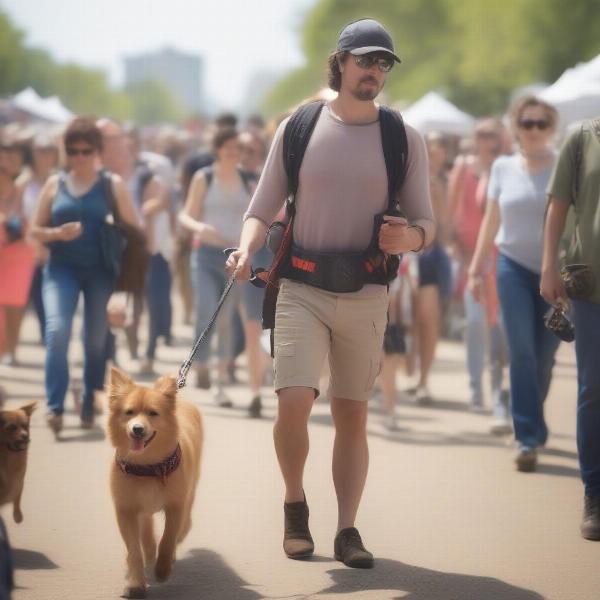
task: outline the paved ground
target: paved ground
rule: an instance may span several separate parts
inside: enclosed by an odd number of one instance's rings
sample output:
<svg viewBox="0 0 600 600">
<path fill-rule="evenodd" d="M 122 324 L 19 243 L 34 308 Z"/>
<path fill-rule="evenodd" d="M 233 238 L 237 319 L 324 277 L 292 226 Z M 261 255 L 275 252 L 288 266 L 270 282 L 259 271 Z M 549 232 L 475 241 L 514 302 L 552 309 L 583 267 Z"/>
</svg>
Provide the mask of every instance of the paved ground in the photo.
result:
<svg viewBox="0 0 600 600">
<path fill-rule="evenodd" d="M 185 396 L 199 405 L 205 417 L 206 445 L 192 532 L 179 550 L 172 581 L 151 587 L 150 599 L 250 600 L 264 598 L 295 600 L 309 598 L 444 600 L 594 600 L 600 597 L 600 544 L 583 541 L 578 534 L 582 495 L 575 449 L 575 370 L 571 347 L 562 347 L 547 407 L 551 436 L 537 474 L 519 474 L 513 469 L 511 441 L 488 436 L 489 416 L 468 413 L 462 346 L 445 342 L 441 347 L 432 386 L 438 400 L 432 408 L 418 408 L 405 399 L 400 405 L 400 431 L 390 434 L 382 427 L 379 402 L 373 401 L 370 422 L 371 468 L 358 522 L 367 546 L 378 558 L 373 571 L 349 570 L 331 559 L 336 507 L 329 469 L 333 432 L 326 404 L 317 404 L 311 423 L 311 451 L 307 468 L 306 489 L 311 511 L 311 525 L 316 544 L 316 558 L 307 562 L 291 562 L 282 555 L 282 487 L 272 447 L 273 394 L 266 390 L 266 418 L 257 422 L 245 418 L 246 393 L 243 387 L 231 388 L 237 406 L 230 410 L 214 408 L 208 393 L 186 387 Z M 9 407 L 37 399 L 41 408 L 33 417 L 30 457 L 23 502 L 24 522 L 16 526 L 7 507 L 2 508 L 16 553 L 17 600 L 73 600 L 118 598 L 123 586 L 124 548 L 116 527 L 106 477 L 112 453 L 103 431 L 103 418 L 94 432 L 79 431 L 75 414 L 67 414 L 65 441 L 56 443 L 43 423 L 43 348 L 35 344 L 35 326 L 29 316 L 24 329 L 20 368 L 0 367 L 0 380 L 10 394 Z M 178 347 L 159 349 L 161 371 L 175 370 L 191 345 L 191 329 L 177 327 Z M 76 365 L 79 342 L 75 336 L 71 354 Z"/>
</svg>

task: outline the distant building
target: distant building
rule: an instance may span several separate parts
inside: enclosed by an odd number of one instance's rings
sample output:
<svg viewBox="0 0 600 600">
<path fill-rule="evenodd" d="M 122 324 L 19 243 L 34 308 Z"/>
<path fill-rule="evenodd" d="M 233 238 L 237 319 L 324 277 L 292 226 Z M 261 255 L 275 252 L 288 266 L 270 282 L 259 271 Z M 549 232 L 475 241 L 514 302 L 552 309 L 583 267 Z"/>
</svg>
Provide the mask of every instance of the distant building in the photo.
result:
<svg viewBox="0 0 600 600">
<path fill-rule="evenodd" d="M 125 84 L 129 85 L 148 80 L 162 81 L 170 90 L 174 97 L 178 99 L 185 108 L 192 112 L 202 111 L 204 107 L 203 70 L 203 61 L 201 57 L 184 53 L 172 48 L 165 48 L 159 51 L 124 58 L 125 68 Z"/>
</svg>

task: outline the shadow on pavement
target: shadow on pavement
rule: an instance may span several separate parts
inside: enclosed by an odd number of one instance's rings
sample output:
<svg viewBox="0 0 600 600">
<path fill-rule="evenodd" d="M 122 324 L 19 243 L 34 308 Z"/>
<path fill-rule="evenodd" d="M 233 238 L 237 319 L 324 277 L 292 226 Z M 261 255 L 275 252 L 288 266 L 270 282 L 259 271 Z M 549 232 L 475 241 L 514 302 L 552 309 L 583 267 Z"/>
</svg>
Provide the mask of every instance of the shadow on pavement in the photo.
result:
<svg viewBox="0 0 600 600">
<path fill-rule="evenodd" d="M 240 578 L 232 568 L 216 553 L 206 549 L 192 549 L 175 563 L 171 580 L 164 584 L 153 584 L 150 588 L 147 598 L 167 598 L 171 600 L 196 600 L 200 598 L 204 600 L 256 600 L 264 597 L 246 586 L 252 585 Z"/>
<path fill-rule="evenodd" d="M 449 600 L 453 599 L 472 600 L 543 600 L 543 596 L 533 591 L 513 586 L 495 578 L 441 572 L 413 566 L 396 561 L 377 558 L 375 568 L 368 571 L 343 568 L 327 571 L 335 583 L 332 586 L 322 590 L 319 594 L 349 594 L 354 592 L 382 590 L 397 591 L 403 593 L 397 597 L 406 600 Z"/>
<path fill-rule="evenodd" d="M 562 465 L 550 464 L 544 464 L 543 460 L 542 458 L 542 462 L 538 462 L 536 471 L 541 474 L 568 477 L 574 477 L 578 479 L 580 478 L 580 469 Z"/>
<path fill-rule="evenodd" d="M 54 563 L 45 555 L 39 552 L 23 549 L 12 549 L 12 556 L 15 569 L 28 570 L 46 570 L 59 568 L 59 566 Z"/>
<path fill-rule="evenodd" d="M 562 449 L 554 448 L 550 448 L 546 447 L 541 450 L 542 455 L 554 456 L 573 459 L 576 460 L 578 459 L 578 452 L 570 451 Z M 559 437 L 555 434 L 552 434 L 552 437 Z"/>
<path fill-rule="evenodd" d="M 73 428 L 65 427 L 57 440 L 60 443 L 83 442 L 97 442 L 104 441 L 106 438 L 104 431 L 100 428 L 96 428 L 73 435 L 64 434 L 71 429 L 78 429 L 80 428 L 71 427 Z"/>
</svg>

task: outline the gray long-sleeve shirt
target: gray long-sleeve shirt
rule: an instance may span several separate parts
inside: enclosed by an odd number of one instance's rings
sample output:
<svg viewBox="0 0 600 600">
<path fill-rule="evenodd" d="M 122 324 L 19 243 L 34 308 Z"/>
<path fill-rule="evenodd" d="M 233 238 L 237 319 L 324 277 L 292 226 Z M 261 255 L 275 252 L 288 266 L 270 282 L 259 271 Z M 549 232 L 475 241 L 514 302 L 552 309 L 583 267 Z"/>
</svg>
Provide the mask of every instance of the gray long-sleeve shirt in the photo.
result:
<svg viewBox="0 0 600 600">
<path fill-rule="evenodd" d="M 368 247 L 373 233 L 374 216 L 387 210 L 387 173 L 383 154 L 379 121 L 358 125 L 346 124 L 334 115 L 326 104 L 320 115 L 310 140 L 300 169 L 294 228 L 294 242 L 303 249 L 311 251 L 362 251 Z M 425 144 L 420 134 L 409 125 L 405 125 L 408 143 L 408 159 L 406 179 L 398 194 L 399 205 L 409 220 L 433 219 L 429 187 L 428 162 Z M 283 131 L 288 120 L 284 120 L 277 130 L 259 183 L 245 216 L 258 218 L 267 225 L 271 223 L 282 206 L 287 195 L 287 180 L 283 159 Z"/>
</svg>

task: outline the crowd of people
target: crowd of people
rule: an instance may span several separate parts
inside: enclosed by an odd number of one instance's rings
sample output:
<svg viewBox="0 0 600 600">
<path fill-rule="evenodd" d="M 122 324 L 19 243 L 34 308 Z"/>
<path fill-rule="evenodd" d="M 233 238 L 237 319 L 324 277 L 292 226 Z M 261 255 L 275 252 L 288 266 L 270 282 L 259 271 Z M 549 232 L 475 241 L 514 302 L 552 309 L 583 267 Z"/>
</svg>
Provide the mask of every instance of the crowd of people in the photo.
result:
<svg viewBox="0 0 600 600">
<path fill-rule="evenodd" d="M 60 429 L 69 381 L 67 351 L 79 295 L 84 293 L 83 336 L 85 363 L 83 379 L 82 427 L 93 425 L 94 394 L 103 388 L 106 360 L 118 363 L 116 328 L 111 329 L 111 307 L 126 310 L 122 336 L 141 376 L 153 375 L 158 341 L 172 345 L 172 282 L 176 282 L 185 324 L 194 324 L 198 336 L 208 324 L 227 281 L 224 249 L 237 246 L 243 219 L 266 158 L 274 126 L 266 127 L 259 116 L 250 118 L 238 132 L 236 115 L 223 113 L 199 138 L 180 132 L 146 132 L 106 119 L 75 119 L 62 135 L 14 124 L 5 128 L 0 154 L 0 206 L 7 233 L 3 245 L 0 344 L 3 364 L 18 365 L 17 351 L 20 326 L 25 308 L 31 304 L 39 321 L 40 339 L 47 346 L 46 383 L 50 426 Z M 472 138 L 459 139 L 436 132 L 426 134 L 431 199 L 438 231 L 434 243 L 417 255 L 406 255 L 392 288 L 381 383 L 388 429 L 396 429 L 396 356 L 404 355 L 409 384 L 403 391 L 424 406 L 435 401 L 428 383 L 439 337 L 445 332 L 463 329 L 470 394 L 468 402 L 471 411 L 486 411 L 482 381 L 486 361 L 490 371 L 491 433 L 510 434 L 513 421 L 523 460 L 534 461 L 535 449 L 545 443 L 543 400 L 548 390 L 558 339 L 542 325 L 548 306 L 538 294 L 542 246 L 541 231 L 545 207 L 545 189 L 557 154 L 553 146 L 558 117 L 553 108 L 530 96 L 513 107 L 508 127 L 493 117 L 479 120 Z M 251 416 L 261 416 L 260 388 L 269 376 L 269 358 L 261 344 L 262 290 L 248 284 L 235 288 L 219 314 L 214 341 L 210 332 L 198 349 L 195 366 L 195 386 L 204 389 L 215 388 L 215 401 L 224 408 L 232 405 L 225 386 L 236 380 L 236 356 L 246 350 Z M 150 256 L 144 289 L 128 295 L 123 306 L 111 298 L 110 276 L 100 268 L 100 228 L 113 198 L 123 219 L 145 235 Z M 146 351 L 140 353 L 139 328 L 143 311 L 147 311 Z M 257 266 L 268 267 L 273 255 L 265 246 L 255 258 Z M 510 366 L 510 391 L 503 381 L 510 347 Z M 538 364 L 539 381 L 529 381 L 529 368 Z M 530 321 L 538 323 L 530 339 L 525 339 Z M 103 183 L 101 172 L 109 174 L 111 191 Z"/>
<path fill-rule="evenodd" d="M 177 296 L 183 322 L 194 327 L 196 338 L 209 323 L 228 280 L 225 249 L 236 246 L 277 126 L 286 115 L 267 125 L 257 116 L 240 124 L 234 114 L 223 114 L 198 135 L 176 130 L 142 130 L 104 118 L 77 117 L 61 132 L 13 123 L 3 128 L 0 149 L 0 352 L 2 364 L 19 367 L 19 334 L 25 310 L 31 305 L 38 321 L 40 342 L 46 346 L 45 382 L 48 426 L 60 432 L 66 394 L 78 386 L 70 381 L 68 352 L 79 296 L 83 295 L 83 392 L 79 407 L 82 428 L 92 428 L 108 362 L 119 363 L 126 348 L 141 377 L 154 375 L 159 344 L 174 344 L 172 302 Z M 405 255 L 391 288 L 380 385 L 387 429 L 397 428 L 396 404 L 399 394 L 409 395 L 418 405 L 436 405 L 430 382 L 439 338 L 459 331 L 463 336 L 470 395 L 464 402 L 474 412 L 492 411 L 491 435 L 514 435 L 518 445 L 516 468 L 532 472 L 548 435 L 543 413 L 559 339 L 544 323 L 562 288 L 549 274 L 542 277 L 544 221 L 547 209 L 547 191 L 557 160 L 558 115 L 551 106 L 530 95 L 515 102 L 505 119 L 481 118 L 471 138 L 460 139 L 434 131 L 426 135 L 431 202 L 437 227 L 436 240 L 419 252 Z M 249 417 L 261 417 L 261 387 L 269 381 L 271 360 L 261 341 L 263 289 L 241 282 L 228 297 L 213 331 L 203 339 L 195 358 L 195 387 L 214 390 L 214 401 L 223 408 L 233 406 L 226 387 L 237 381 L 238 355 L 246 354 Z M 141 233 L 146 241 L 148 260 L 143 289 L 117 297 L 102 258 L 102 226 L 113 217 Z M 580 393 L 581 430 L 578 438 L 583 458 L 597 456 L 590 420 L 597 419 L 597 371 L 588 361 L 594 344 L 590 337 L 590 349 L 578 349 L 577 359 L 590 383 Z M 590 496 L 598 496 L 598 466 L 591 457 L 587 468 Z M 570 200 L 571 191 L 558 172 L 553 187 L 559 200 Z M 268 267 L 274 255 L 265 247 L 254 256 L 255 266 Z M 587 329 L 586 306 L 576 306 L 576 331 Z M 561 213 L 557 230 L 564 226 L 566 206 L 555 200 L 551 214 Z M 403 358 L 406 385 L 397 390 L 398 356 Z M 140 350 L 140 323 L 147 322 L 146 349 Z M 550 253 L 544 258 L 548 272 L 558 264 Z M 483 385 L 486 363 L 489 370 L 489 395 Z M 558 252 L 560 236 L 555 232 L 552 242 Z M 597 330 L 598 314 L 591 317 Z"/>
</svg>

